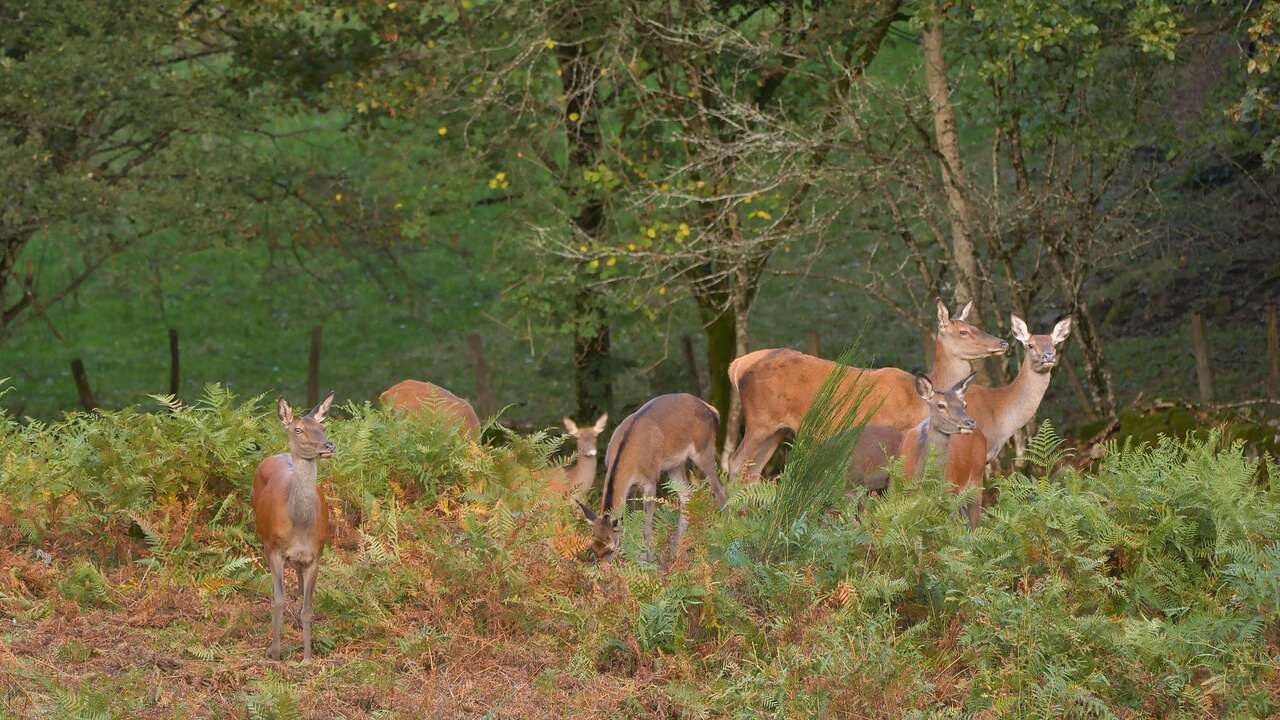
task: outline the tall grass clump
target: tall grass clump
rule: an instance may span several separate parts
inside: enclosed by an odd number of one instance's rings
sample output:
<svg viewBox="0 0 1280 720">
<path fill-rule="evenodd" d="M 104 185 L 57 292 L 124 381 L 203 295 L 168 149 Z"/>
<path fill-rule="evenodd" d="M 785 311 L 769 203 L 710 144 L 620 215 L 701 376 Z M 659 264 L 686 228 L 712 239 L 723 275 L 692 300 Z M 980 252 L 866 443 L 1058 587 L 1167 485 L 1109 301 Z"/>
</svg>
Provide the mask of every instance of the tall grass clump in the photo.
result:
<svg viewBox="0 0 1280 720">
<path fill-rule="evenodd" d="M 855 346 L 842 353 L 836 361 L 836 366 L 822 385 L 813 403 L 802 419 L 791 448 L 788 461 L 778 478 L 776 488 L 765 491 L 749 491 L 738 502 L 738 506 L 754 503 L 757 507 L 757 531 L 752 543 L 760 562 L 767 563 L 791 552 L 809 531 L 811 521 L 832 504 L 845 489 L 850 457 L 865 424 L 859 416 L 871 388 L 869 383 L 862 382 L 861 371 L 851 368 L 859 352 Z"/>
</svg>

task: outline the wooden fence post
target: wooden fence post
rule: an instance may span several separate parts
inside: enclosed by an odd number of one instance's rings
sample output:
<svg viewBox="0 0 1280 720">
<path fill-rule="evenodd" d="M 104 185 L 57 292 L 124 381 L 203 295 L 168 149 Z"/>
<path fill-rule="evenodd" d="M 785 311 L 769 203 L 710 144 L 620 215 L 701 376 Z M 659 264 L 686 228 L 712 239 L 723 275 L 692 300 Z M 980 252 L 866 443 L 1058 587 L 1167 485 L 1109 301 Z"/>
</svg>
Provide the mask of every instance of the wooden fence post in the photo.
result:
<svg viewBox="0 0 1280 720">
<path fill-rule="evenodd" d="M 169 394 L 176 398 L 179 392 L 180 376 L 180 365 L 179 342 L 178 333 L 176 329 L 171 328 L 168 330 L 169 338 L 170 364 L 169 387 Z"/>
<path fill-rule="evenodd" d="M 319 380 L 319 370 L 322 341 L 322 326 L 317 325 L 312 328 L 307 383 L 307 404 L 309 408 L 317 405 L 320 399 Z"/>
<path fill-rule="evenodd" d="M 702 397 L 703 390 L 697 364 L 692 338 L 687 333 L 682 335 L 681 342 L 686 365 L 689 385 L 689 392 L 695 396 Z"/>
<path fill-rule="evenodd" d="M 472 332 L 466 338 L 474 372 L 477 391 L 477 400 L 482 418 L 491 417 L 497 410 L 488 364 L 484 352 L 482 336 L 477 332 Z"/>
<path fill-rule="evenodd" d="M 1195 356 L 1200 399 L 1201 405 L 1210 405 L 1214 402 L 1213 395 L 1212 378 L 1208 343 L 1205 331 L 1203 319 L 1200 313 L 1196 312 L 1191 315 L 1193 352 Z"/>
<path fill-rule="evenodd" d="M 74 382 L 75 382 L 80 401 L 85 410 L 90 412 L 94 410 L 98 407 L 96 400 L 94 397 L 89 384 L 86 371 L 81 359 L 76 358 L 71 361 L 71 369 Z"/>
<path fill-rule="evenodd" d="M 821 354 L 821 342 L 820 335 L 817 331 L 811 330 L 805 333 L 805 339 L 806 353 L 819 358 Z"/>
<path fill-rule="evenodd" d="M 1276 304 L 1268 304 L 1268 337 L 1267 341 L 1268 349 L 1269 368 L 1267 385 L 1268 397 L 1273 400 L 1280 399 L 1280 319 Z"/>
</svg>

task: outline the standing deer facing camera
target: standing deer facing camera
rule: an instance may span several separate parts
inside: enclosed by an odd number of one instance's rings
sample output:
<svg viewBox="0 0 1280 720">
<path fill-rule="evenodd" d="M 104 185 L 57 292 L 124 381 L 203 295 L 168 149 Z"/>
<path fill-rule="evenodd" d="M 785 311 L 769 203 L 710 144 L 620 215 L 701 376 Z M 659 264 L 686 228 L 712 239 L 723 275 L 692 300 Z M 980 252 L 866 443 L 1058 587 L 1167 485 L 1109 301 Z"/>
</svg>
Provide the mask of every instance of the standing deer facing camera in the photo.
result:
<svg viewBox="0 0 1280 720">
<path fill-rule="evenodd" d="M 576 440 L 577 458 L 575 464 L 548 468 L 538 474 L 553 492 L 579 502 L 590 492 L 595 479 L 598 457 L 598 436 L 604 431 L 609 416 L 605 414 L 598 418 L 594 425 L 579 427 L 571 418 L 565 417 L 563 421 L 565 429 Z"/>
<path fill-rule="evenodd" d="M 288 403 L 282 398 L 278 401 L 279 418 L 288 436 L 288 452 L 267 457 L 258 467 L 254 477 L 252 503 L 257 534 L 262 542 L 273 581 L 272 634 L 268 657 L 279 661 L 285 595 L 284 580 L 286 566 L 293 567 L 297 574 L 302 598 L 301 622 L 303 631 L 304 662 L 312 657 L 313 596 L 319 561 L 329 534 L 329 509 L 323 494 L 317 490 L 317 459 L 332 457 L 336 447 L 327 438 L 322 424 L 334 399 L 333 392 L 305 415 L 296 416 Z"/>
</svg>

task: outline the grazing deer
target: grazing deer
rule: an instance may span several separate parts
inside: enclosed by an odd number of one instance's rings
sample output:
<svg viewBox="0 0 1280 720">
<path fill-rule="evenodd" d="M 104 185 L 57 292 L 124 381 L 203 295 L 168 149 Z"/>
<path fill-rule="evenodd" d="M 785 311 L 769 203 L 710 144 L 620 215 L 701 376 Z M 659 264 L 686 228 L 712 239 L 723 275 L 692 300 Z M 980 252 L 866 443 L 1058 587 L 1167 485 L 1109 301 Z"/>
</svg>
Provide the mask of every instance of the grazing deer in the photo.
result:
<svg viewBox="0 0 1280 720">
<path fill-rule="evenodd" d="M 905 433 L 884 425 L 868 425 L 863 428 L 855 445 L 849 467 L 849 478 L 860 482 L 869 490 L 882 490 L 887 487 L 888 477 L 886 467 L 890 458 L 906 457 L 904 477 L 916 478 L 922 473 L 929 449 L 933 448 L 938 457 L 945 458 L 951 435 L 973 433 L 977 423 L 966 411 L 965 393 L 972 374 L 947 390 L 935 391 L 932 382 L 925 376 L 915 376 L 916 391 L 927 407 L 927 415 L 921 423 Z"/>
<path fill-rule="evenodd" d="M 614 431 L 606 452 L 606 474 L 601 514 L 597 515 L 583 504 L 578 502 L 592 529 L 591 551 L 598 560 L 608 559 L 620 545 L 622 512 L 629 493 L 633 487 L 640 486 L 644 496 L 645 520 L 644 535 L 649 557 L 654 558 L 653 522 L 660 475 L 665 473 L 678 489 L 686 483 L 686 465 L 691 461 L 710 483 L 717 503 L 722 507 L 726 499 L 725 491 L 720 482 L 715 457 L 719 415 L 713 407 L 693 395 L 680 393 L 656 396 L 622 421 Z M 687 524 L 683 506 L 688 499 L 685 490 L 678 492 L 680 505 L 679 517 L 672 541 L 672 550 L 676 549 Z"/>
<path fill-rule="evenodd" d="M 322 424 L 334 399 L 331 393 L 306 415 L 297 416 L 284 398 L 278 400 L 278 414 L 288 438 L 288 452 L 271 456 L 261 462 L 255 473 L 251 500 L 257 533 L 264 547 L 268 565 L 273 578 L 272 635 L 268 656 L 279 661 L 283 611 L 285 606 L 284 578 L 286 566 L 294 568 L 297 573 L 302 600 L 301 620 L 303 632 L 304 661 L 310 661 L 312 654 L 311 636 L 313 596 L 319 561 L 329 534 L 329 508 L 323 494 L 317 488 L 317 460 L 333 456 L 335 445 L 328 440 Z"/>
<path fill-rule="evenodd" d="M 796 431 L 823 384 L 837 365 L 833 362 L 784 348 L 755 351 L 734 360 L 729 367 L 729 379 L 739 393 L 745 424 L 743 438 L 730 459 L 729 473 L 754 481 L 787 433 Z M 865 391 L 858 420 L 905 432 L 924 420 L 925 411 L 916 392 L 913 374 L 896 368 L 881 368 L 868 370 L 850 369 L 838 391 L 850 400 Z M 968 303 L 952 318 L 943 302 L 937 301 L 938 332 L 935 342 L 935 364 L 950 368 L 963 364 L 967 375 L 969 362 L 1006 352 L 1009 344 L 965 321 L 973 303 Z"/>
<path fill-rule="evenodd" d="M 566 431 L 576 439 L 577 459 L 574 464 L 544 469 L 539 475 L 553 492 L 580 502 L 589 492 L 594 482 L 596 472 L 598 455 L 597 444 L 598 437 L 606 427 L 608 414 L 599 417 L 593 425 L 579 428 L 572 419 L 565 417 L 563 421 Z"/>
<path fill-rule="evenodd" d="M 447 421 L 460 425 L 465 435 L 475 442 L 479 442 L 481 423 L 479 417 L 470 403 L 444 388 L 429 382 L 407 379 L 392 386 L 380 394 L 380 399 L 384 405 L 410 412 L 418 411 L 423 408 L 431 408 Z"/>
</svg>

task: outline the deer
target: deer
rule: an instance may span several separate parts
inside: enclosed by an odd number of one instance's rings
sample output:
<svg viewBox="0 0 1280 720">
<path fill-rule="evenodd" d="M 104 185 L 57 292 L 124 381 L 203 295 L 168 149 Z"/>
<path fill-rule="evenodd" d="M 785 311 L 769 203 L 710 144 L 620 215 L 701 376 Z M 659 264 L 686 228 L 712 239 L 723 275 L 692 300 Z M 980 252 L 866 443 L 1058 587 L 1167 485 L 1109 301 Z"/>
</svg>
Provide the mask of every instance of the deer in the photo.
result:
<svg viewBox="0 0 1280 720">
<path fill-rule="evenodd" d="M 296 571 L 302 600 L 303 661 L 310 661 L 312 656 L 313 597 L 320 558 L 330 534 L 328 502 L 317 487 L 317 461 L 334 456 L 335 446 L 327 437 L 322 425 L 335 398 L 333 392 L 304 415 L 296 415 L 284 397 L 278 400 L 278 415 L 288 439 L 288 452 L 269 456 L 260 463 L 255 473 L 251 499 L 257 535 L 262 543 L 273 581 L 272 628 L 268 656 L 273 660 L 281 660 L 282 617 L 285 606 L 285 567 L 291 567 Z"/>
<path fill-rule="evenodd" d="M 606 428 L 608 415 L 604 414 L 597 419 L 593 425 L 580 427 L 569 417 L 562 418 L 566 431 L 576 439 L 577 458 L 574 464 L 544 469 L 539 475 L 549 489 L 553 492 L 579 502 L 587 496 L 594 482 L 596 472 L 598 455 L 597 444 L 598 437 Z"/>
<path fill-rule="evenodd" d="M 729 473 L 748 482 L 755 480 L 782 440 L 790 433 L 794 433 L 826 380 L 837 367 L 836 363 L 786 348 L 757 350 L 735 359 L 729 366 L 729 381 L 739 393 L 745 424 L 744 436 L 729 460 Z M 864 395 L 855 422 L 886 426 L 905 433 L 923 420 L 927 412 L 916 392 L 914 374 L 895 368 L 864 369 L 851 368 L 838 391 L 848 399 Z M 935 341 L 935 367 L 953 368 L 963 366 L 967 375 L 971 361 L 1004 354 L 1009 346 L 1007 341 L 992 336 L 966 320 L 972 308 L 972 302 L 967 302 L 954 317 L 939 299 L 937 305 L 938 332 Z"/>
<path fill-rule="evenodd" d="M 894 457 L 904 457 L 904 478 L 918 478 L 922 473 L 931 448 L 939 458 L 946 458 L 952 434 L 972 434 L 976 428 L 976 422 L 966 411 L 965 393 L 973 377 L 972 373 L 947 390 L 936 390 L 927 376 L 917 375 L 914 379 L 917 394 L 927 407 L 926 417 L 921 423 L 904 433 L 888 426 L 873 424 L 864 426 L 855 444 L 849 466 L 849 478 L 860 482 L 870 491 L 883 491 L 888 485 L 887 463 Z"/>
<path fill-rule="evenodd" d="M 1025 322 L 1015 314 L 1010 314 L 1011 326 L 1015 337 L 1027 350 L 1016 378 L 1009 384 L 995 388 L 974 384 L 968 391 L 968 410 L 978 425 L 977 432 L 955 439 L 949 447 L 945 474 L 949 484 L 958 489 L 977 484 L 980 493 L 983 483 L 983 474 L 988 463 L 994 460 L 1014 433 L 1033 419 L 1048 387 L 1052 370 L 1058 362 L 1058 349 L 1069 336 L 1072 324 L 1070 316 L 1060 319 L 1049 335 L 1031 335 Z M 947 366 L 936 362 L 931 379 L 940 384 L 953 381 L 962 369 L 954 364 Z M 982 509 L 978 507 L 970 507 L 972 526 Z"/>
<path fill-rule="evenodd" d="M 653 522 L 660 477 L 664 472 L 676 489 L 680 505 L 677 525 L 671 540 L 673 553 L 678 550 L 680 538 L 687 527 L 684 507 L 687 502 L 686 468 L 690 461 L 709 482 L 717 504 L 723 508 L 726 501 L 725 491 L 720 481 L 715 456 L 719 416 L 714 407 L 694 395 L 678 393 L 656 396 L 622 421 L 614 431 L 606 451 L 606 474 L 601 513 L 597 514 L 582 503 L 578 503 L 591 528 L 590 552 L 598 562 L 609 559 L 620 545 L 622 533 L 621 523 L 624 506 L 631 490 L 637 486 L 643 491 L 645 512 L 644 535 L 648 559 L 654 560 Z"/>
<path fill-rule="evenodd" d="M 984 463 L 995 460 L 1001 450 L 1017 430 L 1033 420 L 1048 388 L 1052 371 L 1059 359 L 1058 348 L 1068 339 L 1073 321 L 1069 315 L 1058 321 L 1049 335 L 1031 335 L 1025 321 L 1013 313 L 1010 318 L 1014 337 L 1025 347 L 1025 355 L 1015 379 L 1008 384 L 1000 387 L 972 386 L 969 396 L 970 413 L 977 420 L 979 429 L 986 440 Z M 940 374 L 934 379 L 944 382 L 945 375 Z"/>
<path fill-rule="evenodd" d="M 433 383 L 411 379 L 407 379 L 395 384 L 380 394 L 379 398 L 384 405 L 393 409 L 400 409 L 406 412 L 416 412 L 425 408 L 433 410 L 448 422 L 458 426 L 466 437 L 474 442 L 478 442 L 480 438 L 481 422 L 474 408 L 468 401 Z"/>
</svg>

